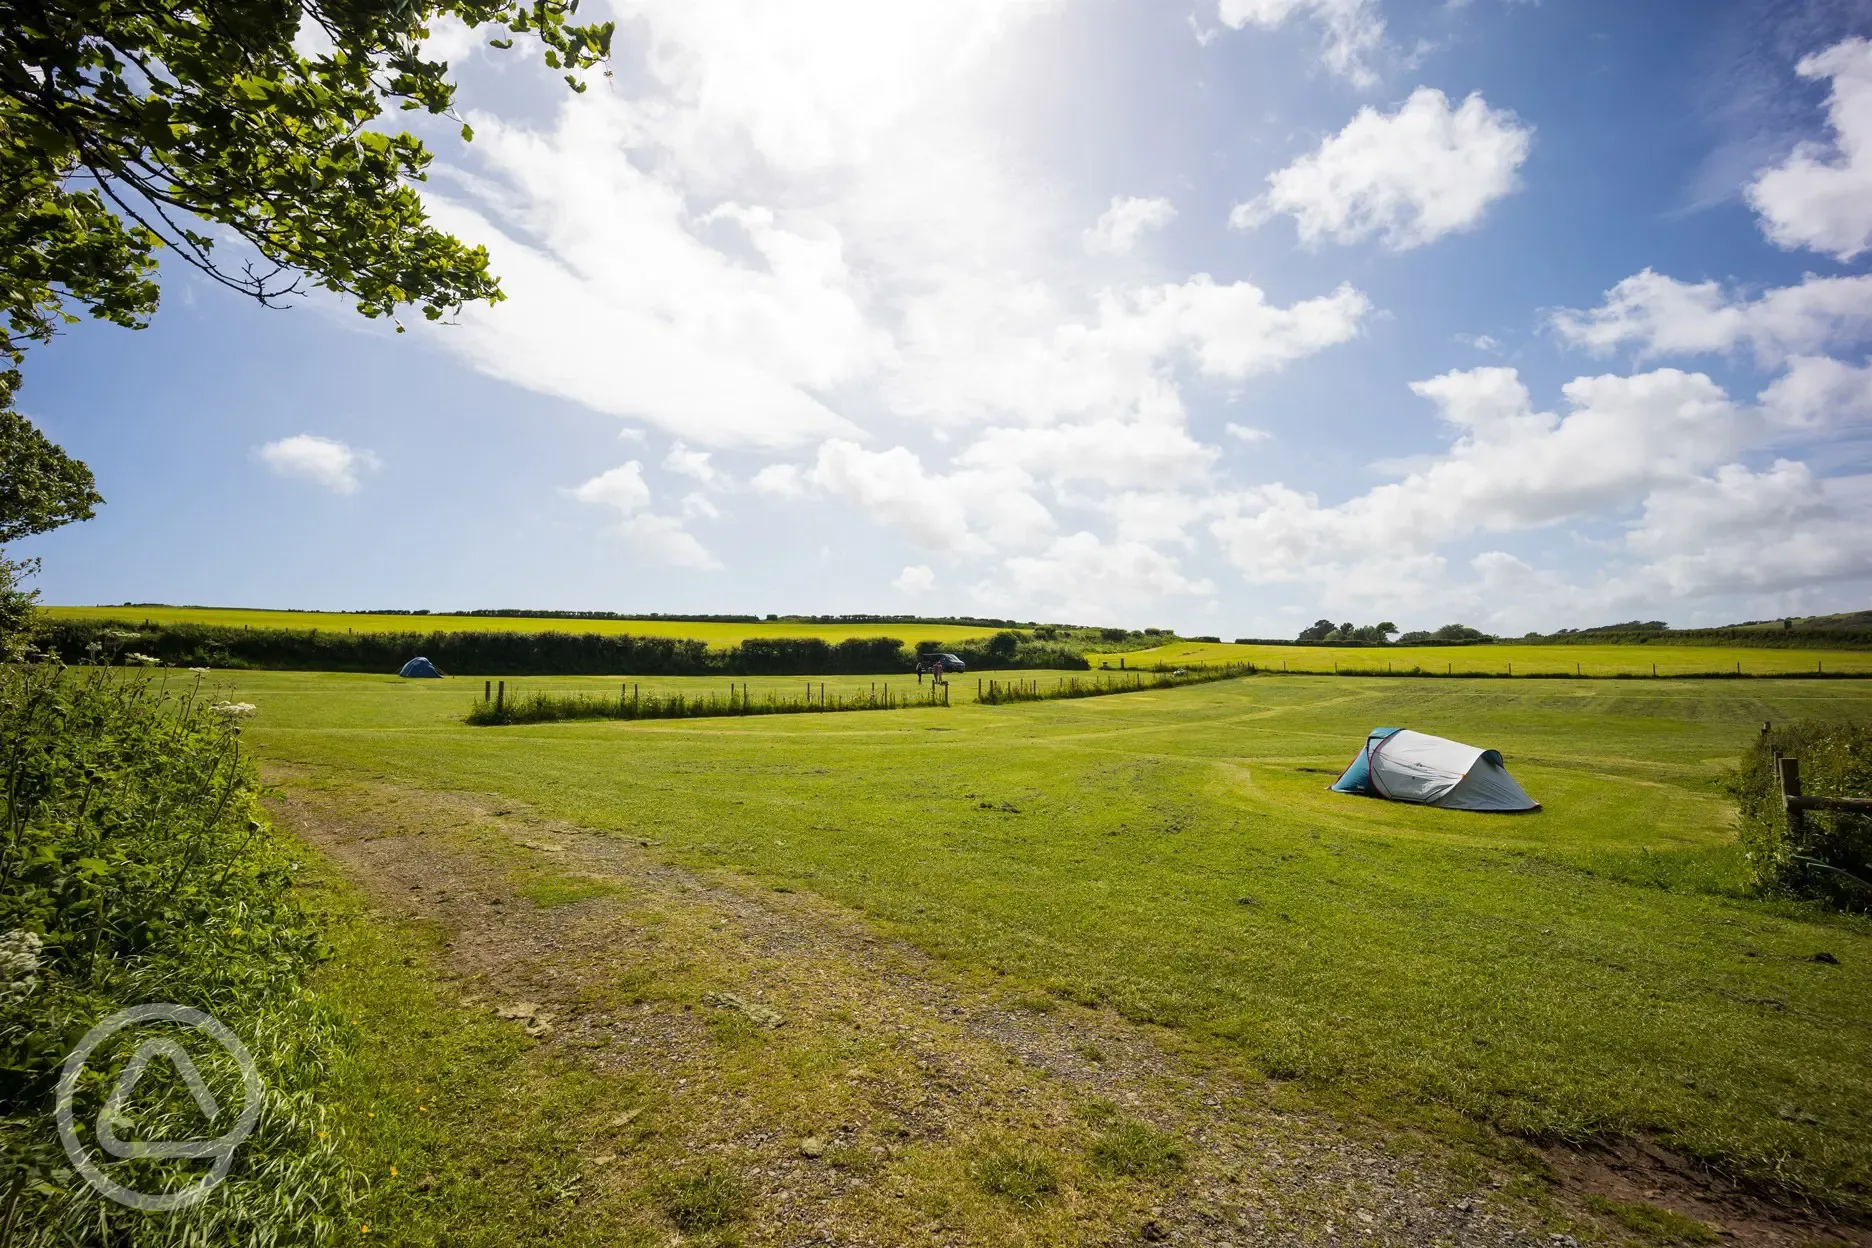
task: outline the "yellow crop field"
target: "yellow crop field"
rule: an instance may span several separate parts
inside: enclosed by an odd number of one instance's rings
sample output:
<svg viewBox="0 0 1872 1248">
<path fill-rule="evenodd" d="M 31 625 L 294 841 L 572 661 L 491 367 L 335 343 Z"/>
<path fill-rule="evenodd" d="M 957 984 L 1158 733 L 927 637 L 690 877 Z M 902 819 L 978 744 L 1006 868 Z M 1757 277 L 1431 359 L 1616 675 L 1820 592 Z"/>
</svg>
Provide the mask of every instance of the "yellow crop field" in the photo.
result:
<svg viewBox="0 0 1872 1248">
<path fill-rule="evenodd" d="M 993 635 L 995 628 L 957 625 L 885 623 L 823 624 L 782 620 L 742 623 L 631 619 L 583 619 L 499 616 L 362 614 L 232 608 L 176 607 L 50 606 L 41 610 L 53 618 L 119 621 L 131 625 L 167 625 L 188 624 L 275 629 L 312 629 L 369 633 L 412 632 L 559 632 L 699 639 L 725 649 L 751 638 L 820 638 L 833 643 L 850 638 L 895 637 L 909 644 L 927 640 L 949 643 Z"/>
<path fill-rule="evenodd" d="M 1196 665 L 1227 662 L 1251 662 L 1267 669 L 1322 673 L 1343 669 L 1404 672 L 1416 667 L 1435 674 L 1633 676 L 1675 676 L 1738 672 L 1745 675 L 1790 674 L 1817 672 L 1872 673 L 1872 651 L 1793 649 L 1746 647 L 1610 644 L 1547 645 L 1507 644 L 1429 647 L 1304 647 L 1239 645 L 1231 643 L 1180 642 L 1123 654 L 1087 655 L 1095 669 L 1105 662 L 1112 666 Z"/>
</svg>

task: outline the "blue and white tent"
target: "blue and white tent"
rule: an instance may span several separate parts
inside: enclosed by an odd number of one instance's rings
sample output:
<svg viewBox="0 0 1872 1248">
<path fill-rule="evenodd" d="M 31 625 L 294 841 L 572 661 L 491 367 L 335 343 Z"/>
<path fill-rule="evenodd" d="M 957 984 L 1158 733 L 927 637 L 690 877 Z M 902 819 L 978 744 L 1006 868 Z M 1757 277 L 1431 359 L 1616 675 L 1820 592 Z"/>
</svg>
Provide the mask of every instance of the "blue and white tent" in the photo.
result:
<svg viewBox="0 0 1872 1248">
<path fill-rule="evenodd" d="M 431 661 L 424 657 L 418 656 L 408 661 L 400 670 L 399 676 L 409 678 L 441 678 L 442 674 Z"/>
<path fill-rule="evenodd" d="M 1333 791 L 1453 809 L 1490 812 L 1527 812 L 1541 809 L 1507 771 L 1500 753 L 1405 729 L 1377 727 L 1369 735 L 1362 750 L 1332 787 Z"/>
</svg>

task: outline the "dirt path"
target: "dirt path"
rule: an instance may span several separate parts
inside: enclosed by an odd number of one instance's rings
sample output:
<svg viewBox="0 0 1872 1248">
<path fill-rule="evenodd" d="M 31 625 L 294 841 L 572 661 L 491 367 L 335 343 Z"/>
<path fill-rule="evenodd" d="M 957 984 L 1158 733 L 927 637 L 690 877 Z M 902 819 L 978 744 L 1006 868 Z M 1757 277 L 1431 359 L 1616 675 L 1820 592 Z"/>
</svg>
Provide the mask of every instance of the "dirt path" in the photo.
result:
<svg viewBox="0 0 1872 1248">
<path fill-rule="evenodd" d="M 659 864 L 653 843 L 566 826 L 497 799 L 355 784 L 280 768 L 280 820 L 333 859 L 387 911 L 438 925 L 467 1007 L 495 1011 L 532 1035 L 541 1054 L 578 1061 L 618 1082 L 616 1113 L 595 1106 L 588 1180 L 621 1226 L 668 1236 L 670 1211 L 648 1196 L 659 1172 L 706 1164 L 732 1174 L 748 1198 L 732 1229 L 747 1242 L 779 1245 L 1246 1244 L 1545 1245 L 1567 1248 L 1592 1229 L 1565 1214 L 1591 1186 L 1613 1191 L 1623 1179 L 1581 1180 L 1555 1198 L 1533 1165 L 1491 1167 L 1421 1140 L 1356 1136 L 1302 1109 L 1290 1090 L 1209 1066 L 1175 1034 L 959 972 L 906 945 L 879 939 L 862 919 L 814 898 Z M 1728 1242 L 1793 1244 L 1819 1237 L 1817 1223 L 1781 1224 L 1708 1198 L 1694 1210 L 1706 1219 L 1727 1212 Z"/>
</svg>

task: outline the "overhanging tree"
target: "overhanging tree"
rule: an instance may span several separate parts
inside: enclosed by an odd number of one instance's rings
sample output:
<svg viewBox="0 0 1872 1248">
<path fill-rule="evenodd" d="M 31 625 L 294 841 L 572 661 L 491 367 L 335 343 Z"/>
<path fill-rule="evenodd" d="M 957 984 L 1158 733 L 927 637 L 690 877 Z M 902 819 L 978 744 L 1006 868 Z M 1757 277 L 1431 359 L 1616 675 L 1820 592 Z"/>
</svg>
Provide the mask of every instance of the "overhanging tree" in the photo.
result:
<svg viewBox="0 0 1872 1248">
<path fill-rule="evenodd" d="M 455 92 L 446 63 L 424 58 L 421 44 L 445 18 L 496 31 L 493 46 L 510 47 L 516 34 L 538 41 L 546 61 L 580 91 L 579 73 L 608 57 L 613 24 L 575 25 L 576 0 L 541 0 L 535 4 L 470 0 L 0 0 L 0 294 L 7 320 L 5 346 L 16 362 L 25 343 L 48 338 L 75 310 L 137 326 L 156 308 L 155 256 L 162 249 L 221 284 L 263 303 L 274 303 L 309 283 L 350 297 L 368 317 L 415 305 L 435 320 L 472 301 L 501 298 L 486 252 L 432 227 L 415 188 L 433 158 L 417 137 L 380 124 L 387 108 L 452 115 Z M 222 263 L 209 222 L 248 244 L 236 266 Z"/>
<path fill-rule="evenodd" d="M 62 460 L 67 501 L 16 533 L 8 498 L 0 509 L 0 542 L 90 515 L 99 499 L 86 471 L 10 412 L 26 348 L 87 315 L 139 329 L 158 306 L 157 257 L 163 252 L 261 305 L 274 305 L 310 284 L 348 297 L 366 317 L 416 306 L 431 320 L 446 318 L 471 301 L 502 298 L 485 249 L 434 228 L 416 189 L 433 157 L 415 136 L 383 124 L 386 110 L 420 110 L 453 117 L 454 89 L 445 62 L 424 58 L 422 45 L 436 23 L 452 19 L 488 33 L 495 48 L 529 38 L 575 91 L 585 90 L 578 74 L 608 58 L 613 23 L 575 25 L 576 0 L 0 0 L 0 409 L 9 412 L 5 435 L 38 455 L 35 472 Z"/>
</svg>

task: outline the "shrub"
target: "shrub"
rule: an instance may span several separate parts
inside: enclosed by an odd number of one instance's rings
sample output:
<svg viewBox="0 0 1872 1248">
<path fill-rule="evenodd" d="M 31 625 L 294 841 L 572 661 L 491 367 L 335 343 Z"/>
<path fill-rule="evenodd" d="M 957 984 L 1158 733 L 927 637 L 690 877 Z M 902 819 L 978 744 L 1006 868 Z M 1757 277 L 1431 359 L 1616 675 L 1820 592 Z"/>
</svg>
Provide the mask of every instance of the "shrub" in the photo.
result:
<svg viewBox="0 0 1872 1248">
<path fill-rule="evenodd" d="M 1809 795 L 1872 796 L 1872 722 L 1810 722 L 1777 725 L 1754 740 L 1729 784 L 1739 806 L 1742 843 L 1757 885 L 1767 893 L 1817 900 L 1839 908 L 1872 911 L 1872 816 L 1844 812 L 1806 811 L 1801 836 L 1790 836 L 1774 762 L 1775 753 L 1799 759 L 1802 788 Z"/>
<path fill-rule="evenodd" d="M 259 780 L 239 744 L 238 713 L 215 709 L 196 687 L 174 695 L 149 677 L 108 670 L 78 676 L 51 664 L 0 669 L 0 943 L 7 945 L 0 1015 L 0 1201 L 17 1196 L 18 1245 L 310 1242 L 334 1233 L 352 1190 L 314 1100 L 319 1071 L 337 1039 L 337 1021 L 302 992 L 301 977 L 319 954 L 318 938 L 290 896 L 295 865 L 258 806 Z M 170 1214 L 146 1214 L 109 1203 L 71 1172 L 49 1112 L 63 1059 L 100 1018 L 127 1005 L 169 1001 L 206 1011 L 240 1036 L 260 1067 L 264 1098 L 258 1123 L 213 1199 Z M 137 1086 L 136 1136 L 162 1138 L 154 1123 L 181 1123 L 169 1139 L 200 1135 L 200 1112 L 179 1080 L 147 1079 Z M 196 1181 L 201 1163 L 142 1158 L 111 1163 L 110 1176 L 143 1192 L 158 1192 Z M 109 1062 L 92 1061 L 78 1087 L 75 1119 L 85 1135 L 111 1088 Z M 208 1061 L 202 1073 L 241 1103 L 240 1087 Z"/>
</svg>

